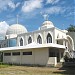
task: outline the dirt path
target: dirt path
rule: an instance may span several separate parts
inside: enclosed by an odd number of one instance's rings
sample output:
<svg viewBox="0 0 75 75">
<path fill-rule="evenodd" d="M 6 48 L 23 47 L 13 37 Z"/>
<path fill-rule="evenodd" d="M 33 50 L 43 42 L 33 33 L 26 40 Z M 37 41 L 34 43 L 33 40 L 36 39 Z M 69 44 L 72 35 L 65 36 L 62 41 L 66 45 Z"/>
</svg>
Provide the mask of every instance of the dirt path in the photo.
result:
<svg viewBox="0 0 75 75">
<path fill-rule="evenodd" d="M 45 67 L 33 67 L 19 66 L 9 66 L 11 67 L 1 68 L 0 69 L 0 75 L 61 75 L 65 73 L 67 71 L 65 70 L 60 70 L 59 68 L 55 68 Z"/>
</svg>

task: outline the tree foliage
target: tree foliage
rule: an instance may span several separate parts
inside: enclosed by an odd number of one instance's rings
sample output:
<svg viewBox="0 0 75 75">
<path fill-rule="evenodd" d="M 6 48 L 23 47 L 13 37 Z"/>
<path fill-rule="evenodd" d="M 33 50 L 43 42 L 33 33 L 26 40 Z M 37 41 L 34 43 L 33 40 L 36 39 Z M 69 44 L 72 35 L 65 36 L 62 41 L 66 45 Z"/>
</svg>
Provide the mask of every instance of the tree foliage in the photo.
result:
<svg viewBox="0 0 75 75">
<path fill-rule="evenodd" d="M 75 32 L 75 26 L 73 25 L 71 25 L 66 29 L 70 32 Z"/>
</svg>

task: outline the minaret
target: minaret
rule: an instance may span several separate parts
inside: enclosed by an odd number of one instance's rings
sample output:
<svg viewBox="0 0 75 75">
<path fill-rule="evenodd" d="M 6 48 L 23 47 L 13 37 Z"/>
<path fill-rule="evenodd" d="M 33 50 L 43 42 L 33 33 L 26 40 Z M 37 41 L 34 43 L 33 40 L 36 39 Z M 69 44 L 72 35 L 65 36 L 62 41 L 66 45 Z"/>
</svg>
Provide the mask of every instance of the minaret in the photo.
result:
<svg viewBox="0 0 75 75">
<path fill-rule="evenodd" d="M 18 25 L 18 21 L 19 15 L 17 15 L 17 23 Z"/>
</svg>

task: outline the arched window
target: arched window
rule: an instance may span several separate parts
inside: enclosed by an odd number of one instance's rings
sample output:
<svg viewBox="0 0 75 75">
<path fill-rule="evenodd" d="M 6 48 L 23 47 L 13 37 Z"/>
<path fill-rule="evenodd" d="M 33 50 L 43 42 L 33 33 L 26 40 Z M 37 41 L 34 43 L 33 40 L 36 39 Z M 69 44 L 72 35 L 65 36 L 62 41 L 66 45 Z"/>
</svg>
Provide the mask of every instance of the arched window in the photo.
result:
<svg viewBox="0 0 75 75">
<path fill-rule="evenodd" d="M 28 44 L 32 43 L 32 38 L 30 36 L 28 39 Z"/>
<path fill-rule="evenodd" d="M 52 35 L 51 37 L 50 33 L 48 33 L 47 38 L 47 43 L 52 43 Z"/>
<path fill-rule="evenodd" d="M 42 44 L 42 39 L 40 35 L 39 35 L 37 39 L 37 43 Z"/>
<path fill-rule="evenodd" d="M 21 37 L 20 42 L 20 46 L 23 46 L 23 39 Z"/>
</svg>

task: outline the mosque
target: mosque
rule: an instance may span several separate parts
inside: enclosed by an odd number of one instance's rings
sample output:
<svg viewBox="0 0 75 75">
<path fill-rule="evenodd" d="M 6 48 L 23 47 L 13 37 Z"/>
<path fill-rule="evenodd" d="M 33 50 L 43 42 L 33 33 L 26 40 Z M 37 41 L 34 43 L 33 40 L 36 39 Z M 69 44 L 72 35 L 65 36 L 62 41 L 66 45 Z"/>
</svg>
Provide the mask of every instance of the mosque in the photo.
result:
<svg viewBox="0 0 75 75">
<path fill-rule="evenodd" d="M 47 20 L 45 20 L 39 28 L 38 30 L 32 32 L 28 32 L 26 28 L 22 25 L 17 23 L 18 24 L 14 24 L 10 26 L 9 27 L 6 32 L 5 38 L 4 40 L 0 40 L 0 51 L 2 54 L 3 59 L 3 63 L 14 64 L 18 64 L 22 65 L 20 64 L 27 65 L 43 65 L 48 66 L 52 65 L 56 66 L 59 62 L 64 62 L 64 57 L 66 54 L 69 58 L 73 58 L 74 44 L 74 42 L 71 36 L 66 34 L 68 33 L 68 31 L 59 29 L 60 28 L 55 27 L 53 23 L 51 21 Z"/>
</svg>

